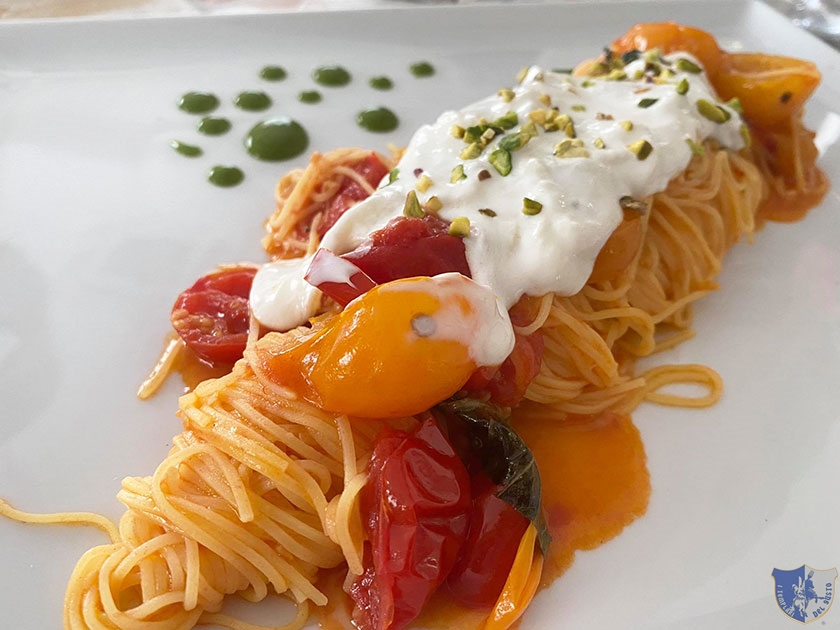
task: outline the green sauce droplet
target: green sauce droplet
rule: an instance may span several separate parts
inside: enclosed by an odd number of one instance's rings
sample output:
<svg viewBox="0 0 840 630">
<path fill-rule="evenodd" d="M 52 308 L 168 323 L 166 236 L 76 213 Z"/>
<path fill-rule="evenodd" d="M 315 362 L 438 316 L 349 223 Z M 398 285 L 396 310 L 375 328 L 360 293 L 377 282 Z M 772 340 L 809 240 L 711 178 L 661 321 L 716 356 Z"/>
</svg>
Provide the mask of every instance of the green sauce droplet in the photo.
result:
<svg viewBox="0 0 840 630">
<path fill-rule="evenodd" d="M 262 111 L 271 106 L 272 102 L 271 98 L 265 92 L 251 91 L 246 91 L 239 94 L 234 100 L 234 104 L 241 109 L 249 111 Z"/>
<path fill-rule="evenodd" d="M 309 139 L 307 133 L 301 125 L 287 117 L 283 116 L 261 122 L 252 128 L 245 139 L 245 146 L 249 154 L 261 160 L 270 161 L 278 161 L 291 159 L 303 153 L 308 146 Z"/>
<path fill-rule="evenodd" d="M 384 107 L 367 109 L 359 113 L 356 118 L 358 124 L 363 128 L 369 131 L 376 132 L 389 132 L 397 128 L 399 122 L 397 116 L 390 110 Z"/>
<path fill-rule="evenodd" d="M 170 145 L 175 151 L 184 156 L 189 157 L 198 157 L 204 153 L 200 147 L 184 143 L 178 140 L 171 140 Z"/>
<path fill-rule="evenodd" d="M 222 187 L 232 187 L 237 185 L 243 181 L 245 175 L 238 167 L 217 165 L 211 168 L 208 174 L 208 180 L 214 185 Z"/>
<path fill-rule="evenodd" d="M 219 100 L 214 94 L 203 92 L 188 92 L 182 96 L 177 106 L 182 110 L 192 114 L 206 113 L 215 109 L 219 104 Z"/>
<path fill-rule="evenodd" d="M 435 74 L 435 68 L 429 63 L 425 61 L 417 62 L 410 65 L 410 71 L 415 77 L 422 78 L 431 76 Z"/>
<path fill-rule="evenodd" d="M 198 125 L 198 131 L 207 135 L 221 135 L 227 133 L 231 128 L 231 122 L 225 118 L 208 116 L 201 119 Z"/>
<path fill-rule="evenodd" d="M 286 70 L 280 66 L 269 65 L 262 68 L 259 75 L 262 79 L 270 81 L 279 81 L 284 80 L 287 76 Z"/>
<path fill-rule="evenodd" d="M 322 96 L 319 91 L 314 90 L 309 91 L 304 91 L 300 92 L 298 96 L 298 100 L 303 103 L 312 104 L 320 102 L 322 100 Z"/>
<path fill-rule="evenodd" d="M 324 86 L 335 87 L 347 85 L 351 79 L 350 73 L 342 67 L 337 65 L 327 65 L 315 69 L 312 74 L 312 78 L 319 84 Z"/>
<path fill-rule="evenodd" d="M 385 76 L 379 76 L 375 77 L 372 77 L 369 82 L 370 87 L 379 90 L 389 90 L 393 88 L 393 82 L 389 77 Z"/>
</svg>

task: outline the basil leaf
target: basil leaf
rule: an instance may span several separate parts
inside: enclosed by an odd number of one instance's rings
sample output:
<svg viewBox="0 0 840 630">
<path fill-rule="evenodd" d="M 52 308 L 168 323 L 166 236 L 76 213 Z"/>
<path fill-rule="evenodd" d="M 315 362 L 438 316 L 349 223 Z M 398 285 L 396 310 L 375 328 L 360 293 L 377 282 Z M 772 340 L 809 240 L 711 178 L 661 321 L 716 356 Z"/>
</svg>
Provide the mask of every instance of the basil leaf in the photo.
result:
<svg viewBox="0 0 840 630">
<path fill-rule="evenodd" d="M 533 454 L 519 436 L 505 421 L 505 417 L 500 408 L 492 404 L 468 398 L 441 403 L 432 410 L 436 419 L 448 428 L 451 442 L 471 473 L 478 467 L 500 488 L 496 496 L 508 503 L 534 524 L 537 529 L 539 543 L 543 553 L 547 553 L 550 538 L 541 508 L 541 483 L 539 471 Z"/>
</svg>

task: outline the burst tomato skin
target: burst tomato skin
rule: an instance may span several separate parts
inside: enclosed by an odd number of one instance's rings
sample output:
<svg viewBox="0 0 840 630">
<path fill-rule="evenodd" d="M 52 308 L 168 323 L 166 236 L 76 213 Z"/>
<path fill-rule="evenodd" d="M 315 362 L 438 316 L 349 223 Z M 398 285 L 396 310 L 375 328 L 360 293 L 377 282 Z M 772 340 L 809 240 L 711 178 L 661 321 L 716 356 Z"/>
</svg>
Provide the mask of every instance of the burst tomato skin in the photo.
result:
<svg viewBox="0 0 840 630">
<path fill-rule="evenodd" d="M 433 419 L 427 416 L 413 432 L 386 429 L 376 442 L 369 469 L 368 482 L 361 495 L 361 510 L 370 543 L 365 572 L 351 584 L 348 591 L 355 603 L 354 622 L 363 630 L 402 629 L 417 616 L 431 595 L 446 578 L 454 563 L 467 534 L 471 504 L 470 481 L 465 467 Z"/>
<path fill-rule="evenodd" d="M 231 364 L 240 359 L 245 348 L 250 322 L 249 295 L 256 269 L 248 267 L 236 267 L 209 274 L 201 278 L 178 296 L 172 309 L 170 318 L 173 327 L 189 348 L 203 360 L 213 365 L 222 364 Z"/>
<path fill-rule="evenodd" d="M 472 485 L 474 498 L 470 519 L 470 529 L 455 565 L 447 578 L 446 585 L 455 600 L 465 606 L 475 608 L 489 608 L 496 602 L 504 587 L 522 538 L 529 524 L 529 520 L 508 503 L 496 496 L 497 488 L 487 480 L 482 484 L 473 476 Z"/>
</svg>

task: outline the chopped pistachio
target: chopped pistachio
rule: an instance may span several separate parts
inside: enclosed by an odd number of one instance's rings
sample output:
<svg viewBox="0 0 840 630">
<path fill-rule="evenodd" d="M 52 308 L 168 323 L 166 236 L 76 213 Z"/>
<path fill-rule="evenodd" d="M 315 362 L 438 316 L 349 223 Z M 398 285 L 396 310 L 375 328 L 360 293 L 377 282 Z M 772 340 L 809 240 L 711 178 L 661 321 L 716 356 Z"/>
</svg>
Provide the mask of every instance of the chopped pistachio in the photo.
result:
<svg viewBox="0 0 840 630">
<path fill-rule="evenodd" d="M 558 143 L 554 148 L 554 155 L 563 158 L 589 158 L 589 153 L 584 146 L 583 140 L 576 138 L 567 138 Z"/>
<path fill-rule="evenodd" d="M 676 76 L 674 72 L 667 68 L 664 68 L 659 74 L 657 78 L 659 83 L 665 82 L 670 79 Z"/>
<path fill-rule="evenodd" d="M 735 97 L 726 102 L 726 105 L 740 115 L 743 116 L 744 112 L 743 107 L 740 101 L 737 97 Z"/>
<path fill-rule="evenodd" d="M 626 131 L 632 131 L 634 128 L 632 121 L 628 120 L 624 120 L 619 123 L 622 128 Z"/>
<path fill-rule="evenodd" d="M 584 105 L 576 104 L 578 105 L 573 105 L 571 108 L 572 110 L 578 112 L 582 112 L 586 111 L 586 107 Z"/>
<path fill-rule="evenodd" d="M 553 67 L 552 72 L 560 74 L 570 74 L 573 72 L 573 68 L 568 68 L 557 67 L 559 68 L 554 68 Z"/>
<path fill-rule="evenodd" d="M 503 88 L 498 91 L 498 95 L 502 98 L 504 102 L 508 102 L 512 101 L 515 97 L 514 91 L 508 88 Z"/>
<path fill-rule="evenodd" d="M 482 133 L 487 129 L 486 125 L 479 124 L 477 125 L 473 125 L 466 128 L 463 138 L 464 142 L 469 144 L 479 142 L 481 138 Z"/>
<path fill-rule="evenodd" d="M 702 72 L 702 68 L 690 60 L 686 58 L 680 58 L 676 61 L 675 66 L 678 71 L 690 73 L 694 74 L 698 74 Z"/>
<path fill-rule="evenodd" d="M 493 210 L 489 208 L 482 208 L 477 211 L 481 214 L 488 217 L 496 217 L 497 213 Z"/>
<path fill-rule="evenodd" d="M 442 208 L 443 204 L 437 196 L 431 196 L 426 202 L 424 206 L 425 210 L 431 213 L 436 213 Z"/>
<path fill-rule="evenodd" d="M 389 173 L 388 184 L 394 183 L 397 180 L 399 176 L 399 168 L 393 168 Z"/>
<path fill-rule="evenodd" d="M 489 171 L 485 169 L 481 169 L 477 174 L 477 178 L 479 181 L 483 181 L 492 177 Z"/>
<path fill-rule="evenodd" d="M 641 68 L 634 73 L 633 78 L 633 79 L 637 81 L 642 79 L 644 76 L 644 72 Z"/>
<path fill-rule="evenodd" d="M 529 139 L 520 132 L 517 132 L 506 136 L 501 139 L 498 146 L 502 149 L 508 151 L 513 151 L 517 150 L 526 144 Z"/>
<path fill-rule="evenodd" d="M 637 200 L 630 196 L 624 196 L 619 199 L 620 207 L 624 210 L 631 210 L 645 215 L 648 209 L 648 205 L 646 202 Z"/>
<path fill-rule="evenodd" d="M 462 238 L 469 236 L 470 230 L 470 222 L 468 217 L 456 217 L 451 222 L 448 233 L 453 236 L 456 236 Z"/>
<path fill-rule="evenodd" d="M 566 114 L 559 114 L 553 122 L 557 129 L 563 130 L 568 138 L 576 138 L 576 133 L 574 124 L 570 116 Z"/>
<path fill-rule="evenodd" d="M 527 75 L 529 68 L 530 67 L 524 66 L 519 71 L 516 76 L 516 80 L 518 83 L 522 83 Z"/>
<path fill-rule="evenodd" d="M 522 212 L 527 215 L 531 216 L 539 214 L 541 212 L 543 205 L 539 202 L 526 197 L 523 200 L 523 205 Z"/>
<path fill-rule="evenodd" d="M 474 159 L 481 155 L 481 148 L 478 142 L 473 142 L 462 150 L 460 157 L 465 160 Z"/>
<path fill-rule="evenodd" d="M 653 150 L 653 146 L 645 139 L 640 139 L 626 146 L 628 149 L 636 155 L 638 160 L 645 160 L 650 155 Z"/>
<path fill-rule="evenodd" d="M 433 185 L 433 182 L 429 176 L 425 174 L 422 174 L 415 185 L 415 187 L 419 192 L 424 193 Z"/>
<path fill-rule="evenodd" d="M 593 141 L 593 145 L 598 149 L 605 149 L 606 145 L 603 139 L 599 137 L 598 137 Z"/>
<path fill-rule="evenodd" d="M 544 93 L 539 96 L 539 101 L 546 106 L 550 106 L 551 104 L 551 99 L 549 95 Z"/>
<path fill-rule="evenodd" d="M 450 179 L 450 183 L 455 183 L 462 180 L 466 179 L 467 177 L 465 173 L 463 164 L 458 164 L 452 169 Z"/>
<path fill-rule="evenodd" d="M 661 52 L 659 48 L 653 48 L 644 52 L 644 59 L 646 63 L 654 64 L 661 61 Z"/>
<path fill-rule="evenodd" d="M 492 128 L 487 128 L 481 135 L 479 140 L 482 146 L 486 146 L 495 137 L 496 133 Z"/>
<path fill-rule="evenodd" d="M 489 156 L 488 161 L 501 176 L 506 176 L 512 171 L 511 156 L 510 152 L 502 148 L 494 150 Z"/>
<path fill-rule="evenodd" d="M 704 145 L 700 142 L 695 141 L 691 138 L 687 138 L 686 142 L 691 150 L 693 155 L 697 156 L 701 156 L 705 153 L 705 149 Z"/>
<path fill-rule="evenodd" d="M 508 130 L 514 128 L 519 122 L 517 113 L 514 111 L 510 111 L 490 123 L 491 128 L 499 128 L 503 130 Z"/>
<path fill-rule="evenodd" d="M 676 92 L 681 95 L 687 94 L 689 90 L 689 83 L 685 77 L 676 85 Z"/>
<path fill-rule="evenodd" d="M 407 194 L 404 206 L 403 213 L 404 216 L 409 217 L 421 218 L 425 215 L 418 199 L 416 192 L 413 190 Z"/>
<path fill-rule="evenodd" d="M 742 124 L 739 131 L 742 138 L 744 142 L 745 148 L 750 148 L 752 144 L 751 134 L 749 129 L 746 124 Z"/>
<path fill-rule="evenodd" d="M 621 81 L 626 79 L 627 75 L 625 71 L 617 68 L 610 71 L 605 78 L 609 81 Z"/>
<path fill-rule="evenodd" d="M 460 139 L 464 138 L 465 132 L 465 128 L 459 125 L 453 125 L 450 130 L 450 135 L 455 138 Z"/>
<path fill-rule="evenodd" d="M 538 134 L 536 126 L 533 121 L 528 121 L 522 125 L 521 130 L 522 133 L 528 135 L 529 139 L 537 136 Z"/>
<path fill-rule="evenodd" d="M 705 118 L 719 124 L 725 123 L 727 121 L 732 117 L 729 112 L 717 105 L 705 99 L 701 99 L 697 101 L 696 106 L 699 113 Z"/>
<path fill-rule="evenodd" d="M 547 131 L 555 131 L 561 128 L 558 121 L 560 116 L 558 111 L 553 108 L 548 109 L 540 109 L 529 112 L 529 118 L 531 122 L 536 125 L 539 125 Z"/>
<path fill-rule="evenodd" d="M 596 113 L 596 119 L 599 120 L 612 120 L 614 119 L 612 115 L 601 112 Z"/>
<path fill-rule="evenodd" d="M 585 88 L 591 87 L 595 85 L 595 82 L 591 80 L 587 79 L 583 81 L 582 81 L 580 85 Z"/>
<path fill-rule="evenodd" d="M 637 104 L 638 107 L 643 108 L 648 108 L 655 104 L 660 99 L 656 98 L 642 98 Z"/>
</svg>

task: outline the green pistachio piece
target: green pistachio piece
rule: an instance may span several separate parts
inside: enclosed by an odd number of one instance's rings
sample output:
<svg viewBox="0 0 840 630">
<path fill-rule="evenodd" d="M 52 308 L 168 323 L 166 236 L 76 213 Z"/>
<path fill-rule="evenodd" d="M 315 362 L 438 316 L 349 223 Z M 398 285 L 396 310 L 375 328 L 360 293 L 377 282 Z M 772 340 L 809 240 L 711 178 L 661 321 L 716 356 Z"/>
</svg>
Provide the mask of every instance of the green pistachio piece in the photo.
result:
<svg viewBox="0 0 840 630">
<path fill-rule="evenodd" d="M 640 139 L 626 146 L 628 149 L 635 154 L 638 160 L 645 160 L 650 155 L 653 150 L 653 146 L 645 139 Z"/>
<path fill-rule="evenodd" d="M 425 215 L 418 199 L 416 192 L 413 190 L 407 194 L 403 212 L 403 216 L 410 217 L 421 218 Z"/>
<path fill-rule="evenodd" d="M 469 236 L 470 230 L 470 222 L 468 217 L 456 217 L 451 222 L 448 233 L 453 236 L 456 236 L 462 238 Z"/>
<path fill-rule="evenodd" d="M 510 152 L 502 148 L 500 148 L 493 151 L 489 156 L 488 161 L 500 175 L 507 176 L 512 170 L 511 156 Z"/>
<path fill-rule="evenodd" d="M 450 183 L 455 183 L 462 180 L 466 179 L 467 177 L 465 173 L 463 164 L 458 164 L 452 169 L 450 179 Z"/>
<path fill-rule="evenodd" d="M 729 120 L 731 116 L 729 112 L 717 105 L 705 99 L 701 99 L 696 102 L 696 107 L 699 113 L 705 118 L 716 123 L 721 124 Z"/>
<path fill-rule="evenodd" d="M 680 58 L 675 62 L 675 67 L 678 71 L 690 73 L 694 74 L 698 74 L 702 72 L 702 68 L 698 65 L 688 59 L 684 58 Z"/>
<path fill-rule="evenodd" d="M 685 77 L 676 85 L 676 92 L 681 95 L 687 94 L 689 90 L 689 83 Z"/>
<path fill-rule="evenodd" d="M 543 205 L 539 202 L 526 197 L 523 200 L 523 206 L 522 210 L 523 214 L 531 216 L 537 215 L 542 211 Z"/>
</svg>

